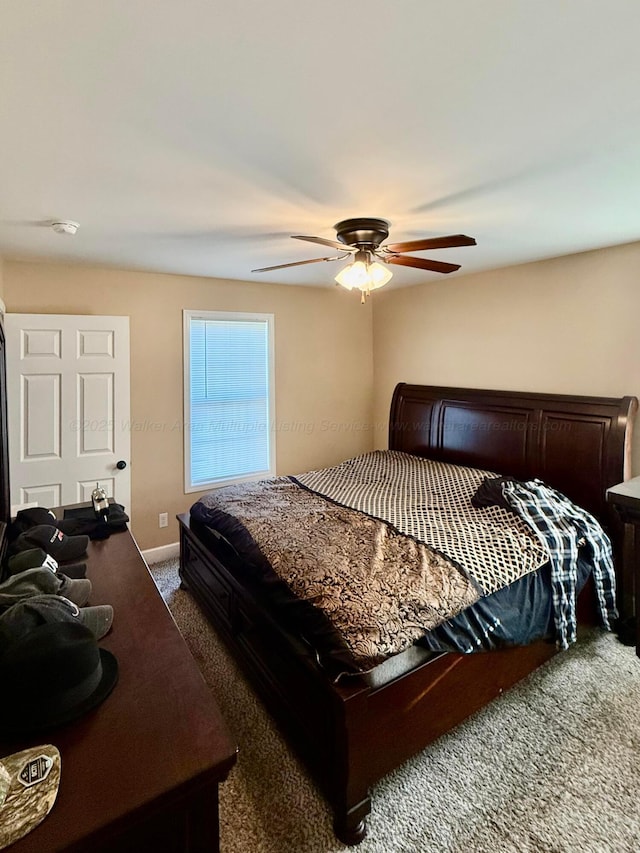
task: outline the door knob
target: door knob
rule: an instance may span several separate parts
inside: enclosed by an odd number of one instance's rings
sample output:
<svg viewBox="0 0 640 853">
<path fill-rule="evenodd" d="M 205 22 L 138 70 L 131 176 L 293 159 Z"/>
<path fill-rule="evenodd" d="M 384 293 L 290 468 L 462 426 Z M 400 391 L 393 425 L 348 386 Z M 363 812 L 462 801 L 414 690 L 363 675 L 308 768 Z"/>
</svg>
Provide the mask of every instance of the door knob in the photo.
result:
<svg viewBox="0 0 640 853">
<path fill-rule="evenodd" d="M 127 466 L 127 462 L 123 460 L 119 460 L 116 464 L 116 468 L 120 470 L 124 470 Z"/>
</svg>

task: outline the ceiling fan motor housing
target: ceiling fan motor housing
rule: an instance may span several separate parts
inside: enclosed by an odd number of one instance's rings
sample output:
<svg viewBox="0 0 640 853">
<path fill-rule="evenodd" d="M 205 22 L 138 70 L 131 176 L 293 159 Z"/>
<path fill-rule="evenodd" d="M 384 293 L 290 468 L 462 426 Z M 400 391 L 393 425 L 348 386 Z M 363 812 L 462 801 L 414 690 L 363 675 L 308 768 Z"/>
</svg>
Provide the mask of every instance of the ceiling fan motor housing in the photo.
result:
<svg viewBox="0 0 640 853">
<path fill-rule="evenodd" d="M 377 248 L 389 235 L 389 222 L 383 219 L 373 218 L 354 218 L 341 221 L 335 225 L 338 240 L 347 245 Z"/>
</svg>

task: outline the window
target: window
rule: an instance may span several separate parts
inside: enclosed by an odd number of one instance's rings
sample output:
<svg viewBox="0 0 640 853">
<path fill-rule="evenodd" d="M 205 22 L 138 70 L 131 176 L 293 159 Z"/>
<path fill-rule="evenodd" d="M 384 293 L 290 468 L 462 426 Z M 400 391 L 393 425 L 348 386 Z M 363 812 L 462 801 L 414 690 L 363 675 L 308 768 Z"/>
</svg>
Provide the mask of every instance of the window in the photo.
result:
<svg viewBox="0 0 640 853">
<path fill-rule="evenodd" d="M 184 310 L 185 429 L 185 492 L 202 490 L 210 486 L 235 481 L 275 475 L 274 393 L 273 368 L 273 315 Z"/>
</svg>

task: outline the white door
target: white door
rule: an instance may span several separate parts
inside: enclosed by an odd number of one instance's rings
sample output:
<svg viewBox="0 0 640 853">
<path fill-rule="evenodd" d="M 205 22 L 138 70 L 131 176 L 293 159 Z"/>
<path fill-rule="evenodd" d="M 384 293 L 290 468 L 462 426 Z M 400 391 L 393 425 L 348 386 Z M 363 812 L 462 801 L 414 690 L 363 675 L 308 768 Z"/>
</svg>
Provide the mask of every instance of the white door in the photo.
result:
<svg viewBox="0 0 640 853">
<path fill-rule="evenodd" d="M 129 317 L 20 314 L 8 313 L 5 318 L 11 495 L 12 506 L 34 502 L 46 508 L 87 501 L 97 483 L 130 513 Z"/>
</svg>

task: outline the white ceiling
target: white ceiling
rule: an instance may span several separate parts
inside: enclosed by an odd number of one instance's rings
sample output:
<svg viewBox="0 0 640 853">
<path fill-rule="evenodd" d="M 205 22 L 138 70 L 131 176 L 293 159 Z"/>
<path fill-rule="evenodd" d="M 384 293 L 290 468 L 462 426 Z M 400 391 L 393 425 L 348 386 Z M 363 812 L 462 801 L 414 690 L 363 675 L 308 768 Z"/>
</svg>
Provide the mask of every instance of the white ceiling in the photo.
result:
<svg viewBox="0 0 640 853">
<path fill-rule="evenodd" d="M 251 268 L 331 254 L 331 250 L 290 239 L 291 233 L 336 237 L 332 226 L 343 217 L 374 216 L 391 220 L 391 241 L 458 233 L 474 235 L 479 245 L 421 254 L 463 264 L 462 273 L 640 240 L 640 3 L 636 0 L 365 0 L 310 2 L 299 0 L 171 0 L 1 0 L 0 11 L 0 254 L 6 257 L 53 259 L 236 279 L 315 285 L 331 284 L 340 264 L 315 264 L 254 276 Z M 407 286 L 439 278 L 438 274 L 394 267 L 394 284 Z M 81 222 L 76 237 L 59 236 L 42 224 L 59 216 Z"/>
</svg>

